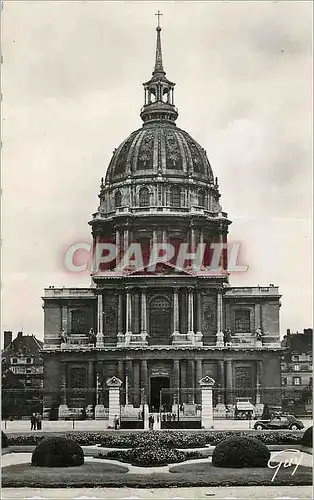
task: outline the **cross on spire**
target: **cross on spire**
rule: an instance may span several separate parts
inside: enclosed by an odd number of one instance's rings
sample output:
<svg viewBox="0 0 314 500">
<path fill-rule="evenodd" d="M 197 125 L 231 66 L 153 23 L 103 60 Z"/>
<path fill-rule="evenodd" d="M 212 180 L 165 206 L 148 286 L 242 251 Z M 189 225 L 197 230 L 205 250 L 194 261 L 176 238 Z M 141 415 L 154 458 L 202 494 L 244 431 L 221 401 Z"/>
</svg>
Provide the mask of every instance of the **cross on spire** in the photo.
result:
<svg viewBox="0 0 314 500">
<path fill-rule="evenodd" d="M 157 28 L 160 28 L 160 18 L 163 14 L 158 10 L 156 14 L 155 12 L 155 16 L 159 17 L 158 18 L 158 23 Z"/>
</svg>

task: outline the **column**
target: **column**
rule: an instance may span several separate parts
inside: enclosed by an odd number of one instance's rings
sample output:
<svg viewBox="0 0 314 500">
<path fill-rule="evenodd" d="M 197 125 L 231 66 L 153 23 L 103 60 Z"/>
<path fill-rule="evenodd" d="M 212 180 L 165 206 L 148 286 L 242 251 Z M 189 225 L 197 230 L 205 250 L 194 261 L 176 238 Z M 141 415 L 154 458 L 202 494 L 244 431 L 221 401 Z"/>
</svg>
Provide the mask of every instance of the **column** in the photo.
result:
<svg viewBox="0 0 314 500">
<path fill-rule="evenodd" d="M 140 362 L 138 361 L 134 361 L 133 364 L 133 392 L 134 390 L 133 399 L 133 403 L 135 407 L 139 407 L 140 405 L 140 398 L 141 394 L 140 389 Z"/>
<path fill-rule="evenodd" d="M 178 335 L 179 333 L 179 307 L 178 290 L 179 289 L 175 288 L 173 290 L 173 301 L 174 305 L 173 314 L 174 314 L 173 319 L 174 326 L 173 327 L 173 335 Z"/>
<path fill-rule="evenodd" d="M 173 378 L 173 387 L 174 391 L 173 400 L 173 405 L 180 404 L 180 393 L 179 395 L 180 387 L 180 361 L 178 360 L 174 360 L 173 363 L 173 368 L 172 372 Z M 177 406 L 172 410 L 177 414 L 178 410 Z"/>
<path fill-rule="evenodd" d="M 119 266 L 120 262 L 121 250 L 120 245 L 121 247 L 121 240 L 120 233 L 119 229 L 116 228 L 116 264 L 116 268 Z"/>
<path fill-rule="evenodd" d="M 132 332 L 136 334 L 140 334 L 140 321 L 141 319 L 140 314 L 141 316 L 140 307 L 140 303 L 141 299 L 140 295 L 138 291 L 134 291 L 133 295 L 134 309 L 133 325 Z"/>
<path fill-rule="evenodd" d="M 193 288 L 189 288 L 188 299 L 188 334 L 193 334 L 194 332 L 194 299 Z"/>
<path fill-rule="evenodd" d="M 61 396 L 61 405 L 67 405 L 67 375 L 66 377 L 67 366 L 66 362 L 61 362 L 61 378 L 60 382 Z"/>
<path fill-rule="evenodd" d="M 224 361 L 220 359 L 217 363 L 218 381 L 218 390 L 219 388 L 218 395 L 218 401 L 216 401 L 220 404 L 224 404 L 225 402 L 225 368 Z"/>
<path fill-rule="evenodd" d="M 196 388 L 198 389 L 198 385 L 203 376 L 202 365 L 202 360 L 196 360 Z M 198 404 L 202 403 L 201 402 L 201 394 L 197 389 L 195 403 Z"/>
<path fill-rule="evenodd" d="M 260 391 L 262 375 L 263 364 L 261 360 L 260 360 L 256 362 L 256 403 L 258 406 L 261 402 L 261 395 Z"/>
<path fill-rule="evenodd" d="M 204 245 L 204 235 L 203 230 L 200 230 L 199 241 L 200 244 Z M 204 258 L 205 260 L 206 247 L 205 247 L 203 255 L 203 258 L 200 266 L 201 270 L 203 270 L 205 265 Z"/>
<path fill-rule="evenodd" d="M 202 335 L 202 295 L 200 291 L 198 291 L 197 294 L 197 333 L 198 335 Z"/>
<path fill-rule="evenodd" d="M 194 403 L 194 398 L 195 378 L 195 364 L 194 360 L 188 360 L 188 388 L 191 389 L 191 392 L 189 393 L 188 402 L 193 403 Z"/>
<path fill-rule="evenodd" d="M 108 427 L 113 427 L 116 416 L 120 419 L 120 388 L 122 384 L 121 380 L 120 380 L 115 377 L 113 377 L 106 382 L 109 389 L 109 416 Z"/>
<path fill-rule="evenodd" d="M 255 331 L 261 328 L 261 308 L 260 304 L 255 304 Z"/>
<path fill-rule="evenodd" d="M 232 361 L 227 359 L 226 364 L 226 403 L 230 405 L 233 401 L 233 396 L 232 392 L 233 388 L 233 378 Z"/>
<path fill-rule="evenodd" d="M 131 404 L 129 405 L 133 405 L 133 365 L 132 360 L 127 360 L 126 363 L 126 405 Z"/>
<path fill-rule="evenodd" d="M 223 327 L 222 322 L 222 294 L 221 290 L 217 290 L 217 329 L 216 342 L 216 346 L 220 347 L 224 346 L 224 338 L 222 330 Z"/>
<path fill-rule="evenodd" d="M 222 237 L 223 242 L 224 246 L 222 253 L 223 255 L 223 269 L 226 270 L 228 269 L 228 256 L 227 239 L 227 233 L 224 233 Z"/>
<path fill-rule="evenodd" d="M 86 398 L 89 404 L 94 406 L 95 383 L 94 376 L 94 365 L 93 361 L 89 361 L 88 364 L 88 397 Z"/>
<path fill-rule="evenodd" d="M 132 323 L 132 310 L 131 289 L 129 288 L 127 288 L 126 299 L 126 335 L 130 336 L 132 333 L 131 327 Z"/>
<path fill-rule="evenodd" d="M 61 330 L 64 330 L 64 332 L 67 332 L 68 327 L 67 314 L 67 305 L 63 304 L 62 303 L 61 312 Z"/>
<path fill-rule="evenodd" d="M 147 331 L 147 298 L 146 294 L 148 288 L 144 287 L 141 290 L 141 333 L 146 339 Z"/>
<path fill-rule="evenodd" d="M 148 420 L 149 416 L 149 405 L 148 407 L 149 393 L 148 372 L 147 360 L 141 360 L 140 364 L 141 376 L 140 374 L 141 379 L 141 383 L 142 405 L 143 405 L 142 409 L 144 413 L 144 429 L 148 429 L 149 428 L 149 424 Z"/>
<path fill-rule="evenodd" d="M 58 418 L 61 420 L 65 419 L 68 415 L 67 396 L 67 378 L 66 373 L 67 369 L 67 365 L 65 362 L 61 362 L 60 371 L 61 369 L 60 384 L 60 389 L 61 403 L 58 410 Z"/>
<path fill-rule="evenodd" d="M 158 242 L 158 232 L 155 228 L 153 231 L 153 237 L 152 244 L 153 242 L 153 247 L 157 247 L 156 246 Z"/>
<path fill-rule="evenodd" d="M 213 422 L 213 408 L 212 389 L 215 382 L 214 380 L 207 376 L 200 380 L 201 389 L 202 413 L 202 428 L 207 429 L 214 427 Z"/>
<path fill-rule="evenodd" d="M 142 360 L 141 363 L 141 381 L 145 390 L 146 396 L 146 401 L 148 397 L 148 367 L 147 360 Z"/>
<path fill-rule="evenodd" d="M 100 347 L 104 345 L 103 332 L 103 297 L 102 293 L 99 293 L 97 297 L 98 302 L 97 303 L 97 340 L 96 347 Z"/>
<path fill-rule="evenodd" d="M 124 331 L 123 312 L 123 293 L 120 289 L 118 299 L 118 335 L 123 335 L 125 330 Z"/>
<path fill-rule="evenodd" d="M 129 245 L 129 232 L 128 228 L 126 228 L 124 229 L 123 240 L 123 252 L 120 252 L 124 255 L 125 255 L 128 249 Z M 122 260 L 121 257 L 120 259 Z"/>
<path fill-rule="evenodd" d="M 190 230 L 190 245 L 191 251 L 192 253 L 196 251 L 196 241 L 195 230 L 194 225 L 191 225 Z"/>
<path fill-rule="evenodd" d="M 124 373 L 124 362 L 123 360 L 119 360 L 117 364 L 117 376 L 122 382 L 123 385 L 124 383 L 125 378 Z"/>
<path fill-rule="evenodd" d="M 122 386 L 121 386 L 123 390 L 121 396 L 121 404 L 125 405 L 125 378 L 124 361 L 120 360 L 119 360 L 117 364 L 117 376 L 122 382 Z M 124 390 L 124 395 L 123 393 Z"/>
<path fill-rule="evenodd" d="M 167 230 L 163 230 L 162 233 L 162 243 L 165 244 L 167 243 Z"/>
<path fill-rule="evenodd" d="M 186 393 L 184 390 L 187 386 L 187 369 L 186 362 L 185 360 L 181 360 L 180 367 L 180 382 L 181 394 L 180 401 L 182 402 L 186 402 Z"/>
<path fill-rule="evenodd" d="M 173 363 L 173 385 L 174 389 L 178 389 L 180 386 L 180 361 L 178 360 L 174 360 Z"/>
</svg>

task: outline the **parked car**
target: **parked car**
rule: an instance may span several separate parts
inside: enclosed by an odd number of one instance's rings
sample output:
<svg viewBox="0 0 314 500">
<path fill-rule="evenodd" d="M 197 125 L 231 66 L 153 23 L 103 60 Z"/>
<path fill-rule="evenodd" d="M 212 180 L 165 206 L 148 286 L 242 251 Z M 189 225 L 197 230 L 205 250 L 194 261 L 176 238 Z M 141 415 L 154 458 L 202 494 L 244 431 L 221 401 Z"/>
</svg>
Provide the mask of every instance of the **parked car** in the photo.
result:
<svg viewBox="0 0 314 500">
<path fill-rule="evenodd" d="M 267 429 L 282 429 L 299 430 L 304 428 L 303 423 L 299 420 L 298 420 L 292 415 L 274 415 L 271 419 L 267 420 L 257 420 L 254 425 L 254 429 L 258 430 Z"/>
</svg>

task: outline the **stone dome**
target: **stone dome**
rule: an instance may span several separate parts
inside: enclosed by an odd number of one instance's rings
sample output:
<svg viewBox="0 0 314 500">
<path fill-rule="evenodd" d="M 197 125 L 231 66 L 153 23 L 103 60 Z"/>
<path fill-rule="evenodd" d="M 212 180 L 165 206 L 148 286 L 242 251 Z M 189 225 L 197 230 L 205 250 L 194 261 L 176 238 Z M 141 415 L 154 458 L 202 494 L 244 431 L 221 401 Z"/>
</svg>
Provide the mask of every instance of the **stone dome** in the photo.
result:
<svg viewBox="0 0 314 500">
<path fill-rule="evenodd" d="M 213 177 L 213 172 L 205 151 L 187 132 L 176 126 L 178 112 L 174 100 L 174 83 L 167 78 L 163 67 L 160 32 L 161 28 L 157 26 L 157 37 L 155 66 L 150 79 L 144 83 L 144 101 L 140 116 L 144 123 L 141 128 L 132 132 L 114 152 L 106 173 L 106 177 L 101 179 L 100 202 L 98 209 L 99 217 L 112 217 L 119 214 L 144 213 L 156 211 L 160 214 L 197 212 L 214 218 L 223 212 L 219 202 L 220 197 L 218 179 Z"/>
<path fill-rule="evenodd" d="M 131 133 L 127 139 L 115 150 L 106 174 L 105 185 L 119 183 L 127 178 L 152 177 L 158 175 L 169 178 L 174 177 L 189 178 L 201 180 L 210 184 L 214 182 L 213 173 L 205 151 L 187 132 L 179 128 L 173 123 L 156 120 L 152 123 L 145 123 L 143 127 Z"/>
</svg>

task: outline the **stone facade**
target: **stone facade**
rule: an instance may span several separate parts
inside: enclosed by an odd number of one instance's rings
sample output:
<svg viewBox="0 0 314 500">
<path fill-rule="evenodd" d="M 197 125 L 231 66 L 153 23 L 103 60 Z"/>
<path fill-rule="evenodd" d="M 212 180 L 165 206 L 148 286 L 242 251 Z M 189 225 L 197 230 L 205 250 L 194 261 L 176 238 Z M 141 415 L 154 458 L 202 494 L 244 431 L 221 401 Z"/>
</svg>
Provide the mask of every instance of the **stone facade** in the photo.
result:
<svg viewBox="0 0 314 500">
<path fill-rule="evenodd" d="M 230 221 L 219 203 L 219 187 L 204 149 L 184 131 L 176 127 L 177 110 L 174 104 L 174 84 L 167 79 L 162 63 L 160 30 L 158 26 L 156 63 L 152 78 L 144 84 L 145 99 L 141 114 L 144 123 L 142 128 L 134 132 L 115 150 L 105 178 L 101 180 L 100 204 L 90 223 L 95 246 L 111 243 L 116 249 L 115 258 L 93 271 L 91 288 L 51 288 L 45 289 L 44 302 L 45 328 L 44 339 L 45 375 L 45 406 L 50 408 L 59 405 L 108 407 L 109 399 L 105 381 L 114 377 L 122 381 L 122 405 L 139 407 L 144 398 L 151 409 L 160 407 L 159 394 L 162 388 L 171 394 L 169 404 L 175 404 L 178 389 L 181 403 L 201 404 L 200 380 L 209 376 L 215 380 L 220 405 L 235 403 L 235 389 L 251 390 L 253 399 L 259 399 L 260 388 L 280 386 L 279 291 L 275 286 L 244 288 L 236 288 L 229 285 L 228 253 L 225 247 L 220 256 L 218 269 L 213 273 L 207 271 L 212 259 L 212 244 L 226 245 Z M 177 259 L 183 243 L 192 255 L 203 244 L 205 249 L 199 266 L 187 259 L 178 267 Z M 164 262 L 157 256 L 152 267 L 151 257 L 158 245 L 170 245 L 174 250 L 173 257 Z M 131 244 L 141 244 L 142 264 L 124 263 Z"/>
</svg>

